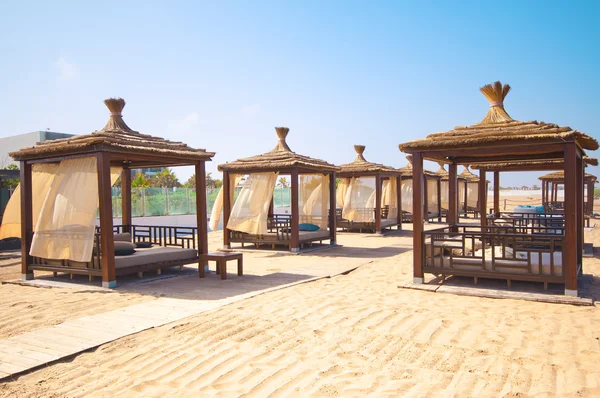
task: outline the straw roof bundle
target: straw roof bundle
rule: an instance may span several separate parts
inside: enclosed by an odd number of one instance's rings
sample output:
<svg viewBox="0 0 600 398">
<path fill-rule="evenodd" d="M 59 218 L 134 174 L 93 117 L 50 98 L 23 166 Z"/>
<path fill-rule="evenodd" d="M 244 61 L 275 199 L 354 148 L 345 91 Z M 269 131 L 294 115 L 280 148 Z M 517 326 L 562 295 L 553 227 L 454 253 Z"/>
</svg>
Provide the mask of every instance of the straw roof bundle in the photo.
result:
<svg viewBox="0 0 600 398">
<path fill-rule="evenodd" d="M 405 166 L 399 169 L 400 173 L 403 177 L 412 177 L 413 171 L 412 159 L 412 155 L 407 155 L 406 158 L 408 162 L 409 163 Z M 424 169 L 423 172 L 425 176 L 432 177 L 440 177 L 435 173 Z"/>
<path fill-rule="evenodd" d="M 564 168 L 564 160 L 558 160 L 553 160 L 519 161 L 514 161 L 498 163 L 490 163 L 472 164 L 470 168 L 477 169 L 496 170 L 500 171 L 504 170 L 509 171 L 519 171 L 520 168 L 529 170 L 533 170 L 536 166 L 541 168 L 539 169 L 558 168 Z M 597 166 L 599 161 L 595 158 L 585 156 L 583 158 L 585 165 Z"/>
<path fill-rule="evenodd" d="M 470 171 L 470 165 L 466 165 L 464 171 L 458 176 L 464 179 L 468 182 L 479 182 L 480 178 L 476 175 Z"/>
<path fill-rule="evenodd" d="M 552 180 L 557 182 L 560 181 L 564 181 L 564 170 L 560 170 L 562 171 L 558 171 L 547 174 L 540 177 L 539 176 L 539 180 L 546 181 L 544 180 L 552 181 Z M 584 181 L 587 182 L 596 182 L 598 178 L 594 175 L 590 175 L 592 174 L 585 173 L 584 176 Z"/>
<path fill-rule="evenodd" d="M 495 82 L 479 89 L 490 103 L 490 108 L 485 118 L 479 123 L 469 126 L 458 126 L 447 132 L 430 134 L 424 139 L 415 140 L 399 145 L 400 150 L 408 153 L 427 150 L 455 149 L 492 146 L 505 144 L 512 145 L 519 143 L 531 145 L 541 142 L 553 141 L 561 143 L 569 139 L 575 139 L 583 149 L 594 150 L 598 149 L 598 142 L 592 137 L 568 127 L 561 127 L 555 124 L 533 121 L 524 122 L 513 120 L 504 109 L 504 100 L 510 90 L 510 86 Z"/>
<path fill-rule="evenodd" d="M 316 171 L 339 171 L 338 167 L 323 160 L 315 159 L 295 153 L 291 150 L 286 141 L 286 138 L 289 132 L 289 128 L 285 127 L 276 127 L 275 129 L 279 140 L 276 146 L 270 151 L 263 154 L 245 158 L 219 165 L 217 170 L 232 172 L 263 171 L 273 171 L 296 167 L 313 169 Z"/>
<path fill-rule="evenodd" d="M 105 127 L 90 134 L 36 143 L 35 146 L 24 149 L 8 154 L 17 160 L 48 157 L 71 154 L 93 150 L 101 147 L 108 150 L 112 148 L 132 153 L 174 156 L 181 159 L 196 160 L 210 160 L 216 153 L 208 152 L 204 149 L 196 149 L 189 147 L 184 143 L 171 141 L 158 137 L 142 134 L 131 129 L 124 121 L 122 117 L 122 111 L 126 103 L 122 98 L 108 98 L 104 102 L 110 112 L 110 117 Z"/>
<path fill-rule="evenodd" d="M 366 160 L 363 154 L 366 147 L 363 145 L 353 145 L 357 155 L 353 162 L 346 164 L 340 165 L 340 173 L 377 173 L 379 172 L 390 173 L 390 172 L 399 174 L 399 170 L 392 167 L 386 166 L 382 164 L 373 163 Z"/>
</svg>

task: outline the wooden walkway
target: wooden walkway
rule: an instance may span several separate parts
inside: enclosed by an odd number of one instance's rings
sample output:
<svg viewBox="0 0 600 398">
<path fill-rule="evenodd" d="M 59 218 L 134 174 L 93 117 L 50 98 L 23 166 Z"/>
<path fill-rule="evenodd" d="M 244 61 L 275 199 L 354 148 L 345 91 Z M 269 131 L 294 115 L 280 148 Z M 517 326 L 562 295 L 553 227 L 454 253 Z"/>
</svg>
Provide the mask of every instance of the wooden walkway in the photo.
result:
<svg viewBox="0 0 600 398">
<path fill-rule="evenodd" d="M 177 290 L 189 290 L 190 286 L 196 291 L 204 292 L 201 297 L 191 299 L 183 298 L 162 297 L 155 300 L 134 305 L 121 309 L 67 321 L 58 325 L 28 332 L 0 340 L 0 381 L 59 360 L 64 359 L 109 342 L 150 328 L 157 327 L 195 315 L 216 309 L 247 298 L 296 285 L 334 276 L 351 271 L 368 262 L 363 259 L 359 265 L 356 261 L 343 262 L 334 266 L 324 267 L 320 265 L 303 269 L 301 274 L 287 273 L 278 277 L 233 277 L 223 282 L 215 276 L 199 281 L 197 276 L 190 276 L 158 281 L 162 284 L 172 284 L 171 290 L 177 286 Z M 230 289 L 234 292 L 228 296 L 223 296 L 223 291 Z M 153 283 L 139 285 L 151 290 Z M 211 295 L 211 291 L 220 292 L 220 296 Z"/>
</svg>

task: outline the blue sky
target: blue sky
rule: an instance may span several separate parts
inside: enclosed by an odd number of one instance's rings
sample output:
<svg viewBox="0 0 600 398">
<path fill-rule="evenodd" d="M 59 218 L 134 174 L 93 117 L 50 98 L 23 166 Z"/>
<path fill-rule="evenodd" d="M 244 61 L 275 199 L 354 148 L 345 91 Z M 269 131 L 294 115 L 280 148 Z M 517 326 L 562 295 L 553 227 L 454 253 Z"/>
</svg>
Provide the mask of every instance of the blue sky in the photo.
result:
<svg viewBox="0 0 600 398">
<path fill-rule="evenodd" d="M 489 106 L 477 88 L 498 79 L 514 88 L 505 101 L 506 110 L 515 119 L 544 121 L 570 126 L 598 138 L 600 94 L 600 2 L 426 2 L 354 2 L 350 1 L 206 2 L 66 2 L 50 2 L 10 2 L 3 4 L 0 16 L 0 121 L 0 137 L 43 129 L 80 134 L 102 128 L 109 115 L 101 100 L 116 95 L 127 100 L 124 116 L 131 128 L 218 152 L 207 169 L 216 174 L 216 164 L 267 151 L 276 144 L 274 126 L 290 126 L 289 144 L 294 151 L 339 164 L 354 159 L 353 144 L 365 144 L 367 159 L 399 167 L 407 163 L 397 144 L 482 120 Z M 502 185 L 534 184 L 539 173 L 503 174 Z M 191 170 L 176 170 L 185 181 Z"/>
</svg>

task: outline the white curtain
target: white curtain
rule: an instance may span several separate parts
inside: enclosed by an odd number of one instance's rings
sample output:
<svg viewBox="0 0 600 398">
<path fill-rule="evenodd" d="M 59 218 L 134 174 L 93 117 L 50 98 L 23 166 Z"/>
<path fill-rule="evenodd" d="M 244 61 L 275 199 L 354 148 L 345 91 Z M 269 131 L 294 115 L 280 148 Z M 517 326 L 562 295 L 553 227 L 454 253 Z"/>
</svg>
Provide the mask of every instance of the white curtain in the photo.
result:
<svg viewBox="0 0 600 398">
<path fill-rule="evenodd" d="M 342 213 L 342 217 L 347 220 L 358 222 L 374 222 L 375 192 L 375 177 L 360 177 L 358 178 L 352 178 L 347 191 L 344 203 L 344 207 Z"/>
<path fill-rule="evenodd" d="M 329 189 L 330 187 L 328 175 L 314 174 L 304 174 L 300 176 L 299 189 L 299 219 L 300 223 L 308 223 L 318 225 L 321 230 L 328 230 L 329 200 Z"/>
<path fill-rule="evenodd" d="M 449 181 L 441 181 L 440 185 L 441 193 L 441 206 L 444 210 L 449 208 Z"/>
<path fill-rule="evenodd" d="M 349 186 L 350 180 L 350 178 L 341 178 L 338 183 L 336 190 L 336 204 L 338 208 L 343 208 L 344 206 L 345 197 Z"/>
<path fill-rule="evenodd" d="M 469 182 L 467 185 L 467 206 L 472 207 L 477 207 L 478 203 L 478 182 Z"/>
<path fill-rule="evenodd" d="M 32 165 L 32 209 L 33 225 L 35 228 L 42 205 L 51 186 L 59 166 L 58 163 L 43 163 Z M 0 239 L 11 237 L 21 237 L 21 202 L 20 185 L 18 185 L 12 195 L 5 209 L 2 219 L 2 224 L 0 227 Z"/>
<path fill-rule="evenodd" d="M 464 181 L 458 181 L 458 196 L 459 210 L 460 210 L 464 209 L 465 203 L 465 185 Z"/>
<path fill-rule="evenodd" d="M 267 233 L 267 224 L 268 212 L 273 195 L 276 181 L 278 173 L 257 173 L 249 175 L 244 184 L 240 193 L 233 206 L 227 226 L 228 229 L 253 234 L 261 235 Z"/>
<path fill-rule="evenodd" d="M 93 249 L 95 226 L 99 202 L 96 157 L 65 160 L 60 163 L 54 179 L 43 203 L 36 226 L 30 253 L 33 256 L 50 259 L 65 259 L 83 262 L 90 261 Z M 115 167 L 110 169 L 111 175 L 111 187 L 121 174 L 122 168 Z"/>
<path fill-rule="evenodd" d="M 412 179 L 403 179 L 401 183 L 401 190 L 402 210 L 409 213 L 413 213 L 413 183 Z"/>
<path fill-rule="evenodd" d="M 398 214 L 398 206 L 397 183 L 397 178 L 392 177 L 388 180 L 384 180 L 383 184 L 382 203 L 382 207 L 389 206 L 388 217 L 390 219 L 396 219 Z"/>
<path fill-rule="evenodd" d="M 437 180 L 433 179 L 427 179 L 428 201 L 428 212 L 436 214 L 438 213 L 438 193 Z"/>
<path fill-rule="evenodd" d="M 222 215 L 223 205 L 223 185 L 220 189 L 214 202 L 210 217 L 209 228 L 213 231 L 218 230 L 219 223 Z M 234 202 L 234 197 L 235 189 L 243 177 L 242 175 L 229 174 L 230 186 L 230 203 L 233 204 Z"/>
</svg>

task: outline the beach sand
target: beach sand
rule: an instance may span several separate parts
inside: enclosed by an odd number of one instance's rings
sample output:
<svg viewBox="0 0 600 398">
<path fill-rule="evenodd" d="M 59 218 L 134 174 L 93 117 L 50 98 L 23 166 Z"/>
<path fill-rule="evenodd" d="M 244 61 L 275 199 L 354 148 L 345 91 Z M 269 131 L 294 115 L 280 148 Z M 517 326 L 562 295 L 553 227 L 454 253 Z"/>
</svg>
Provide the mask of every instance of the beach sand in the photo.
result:
<svg viewBox="0 0 600 398">
<path fill-rule="evenodd" d="M 54 364 L 0 386 L 0 395 L 29 397 L 48 396 L 240 396 L 399 396 L 600 396 L 600 313 L 597 306 L 582 307 L 505 299 L 489 299 L 402 289 L 397 287 L 412 279 L 412 250 L 392 256 L 383 256 L 349 274 L 304 284 L 258 296 L 210 312 L 114 341 L 70 360 Z M 3 285 L 0 289 L 3 319 L 18 316 L 21 310 L 3 304 L 10 295 L 29 300 L 40 294 L 47 295 L 39 302 L 48 304 L 58 300 L 76 306 L 86 299 L 71 289 L 48 289 Z M 410 244 L 409 237 L 366 238 L 350 234 L 339 234 L 339 242 L 347 246 L 369 245 L 383 239 Z M 89 297 L 111 308 L 125 304 L 129 294 L 110 293 L 100 298 Z M 585 272 L 595 275 L 593 285 L 600 287 L 600 259 L 585 258 Z M 599 227 L 585 237 L 600 247 Z M 52 305 L 47 308 L 48 318 L 60 318 L 61 312 Z M 211 245 L 220 243 L 219 233 L 210 233 Z M 282 256 L 280 266 L 285 267 L 288 256 Z"/>
</svg>

